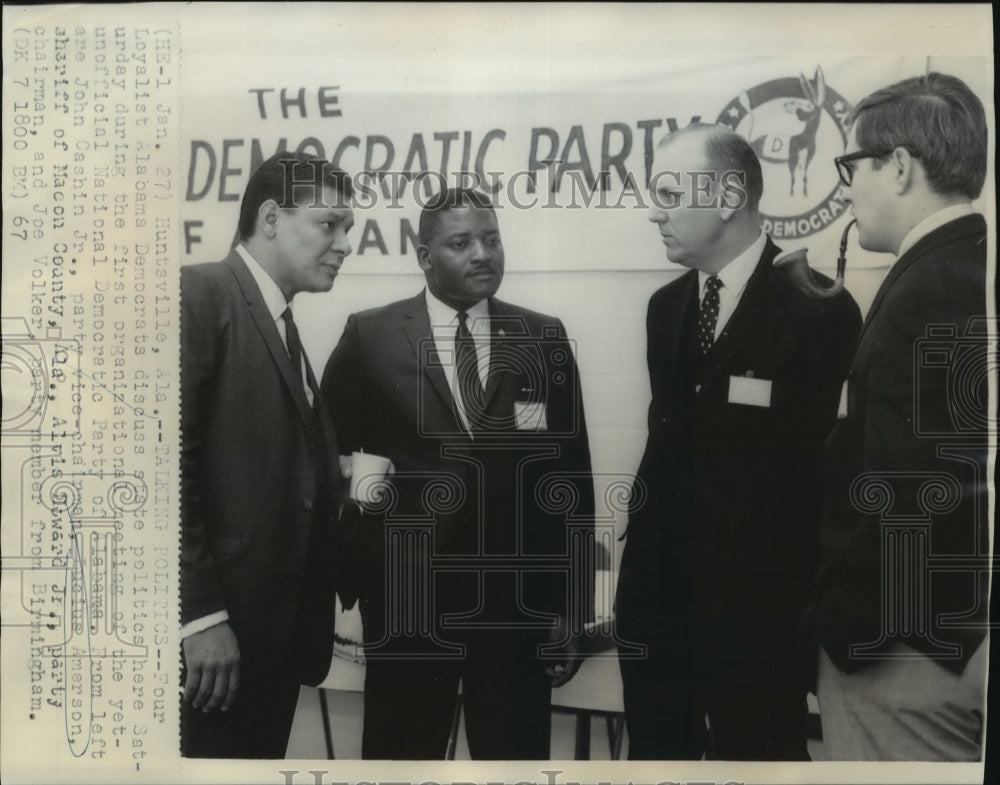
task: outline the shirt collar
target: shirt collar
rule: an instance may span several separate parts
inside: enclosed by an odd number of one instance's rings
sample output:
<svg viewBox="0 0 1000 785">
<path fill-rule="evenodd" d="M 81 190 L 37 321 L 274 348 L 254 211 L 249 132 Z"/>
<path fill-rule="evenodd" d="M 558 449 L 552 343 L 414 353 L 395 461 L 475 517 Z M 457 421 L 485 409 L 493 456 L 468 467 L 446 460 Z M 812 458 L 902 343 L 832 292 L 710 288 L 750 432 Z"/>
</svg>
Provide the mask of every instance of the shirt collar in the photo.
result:
<svg viewBox="0 0 1000 785">
<path fill-rule="evenodd" d="M 760 235 L 749 247 L 730 262 L 717 274 L 723 285 L 721 291 L 725 291 L 734 297 L 740 297 L 760 258 L 766 243 L 766 235 L 762 230 Z M 699 271 L 699 292 L 703 295 L 709 274 Z"/>
<path fill-rule="evenodd" d="M 457 310 L 443 302 L 431 293 L 429 289 L 425 287 L 425 299 L 432 328 L 449 327 L 454 326 L 457 322 Z M 489 314 L 488 299 L 483 299 L 465 310 L 469 317 L 468 322 L 470 333 L 475 334 L 489 333 Z"/>
<path fill-rule="evenodd" d="M 277 284 L 249 252 L 243 244 L 238 244 L 235 250 L 246 263 L 258 286 L 266 306 L 273 320 L 277 321 L 289 305 Z"/>
<path fill-rule="evenodd" d="M 897 253 L 897 258 L 900 257 L 921 239 L 933 231 L 959 218 L 974 214 L 973 206 L 969 203 L 963 203 L 943 208 L 928 216 L 913 227 L 903 240 Z"/>
</svg>

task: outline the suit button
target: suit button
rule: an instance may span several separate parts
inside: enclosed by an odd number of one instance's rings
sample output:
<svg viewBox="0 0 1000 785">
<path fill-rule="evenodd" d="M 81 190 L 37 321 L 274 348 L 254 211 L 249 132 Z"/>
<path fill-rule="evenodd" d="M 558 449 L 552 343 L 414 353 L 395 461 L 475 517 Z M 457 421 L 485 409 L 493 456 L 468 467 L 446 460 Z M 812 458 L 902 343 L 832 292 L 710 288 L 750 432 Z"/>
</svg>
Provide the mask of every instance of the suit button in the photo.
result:
<svg viewBox="0 0 1000 785">
<path fill-rule="evenodd" d="M 306 511 L 312 511 L 313 507 L 313 501 L 310 499 L 303 499 L 303 509 Z"/>
<path fill-rule="evenodd" d="M 695 391 L 696 393 L 700 393 L 702 388 L 702 385 L 701 384 L 697 384 L 695 387 Z"/>
</svg>

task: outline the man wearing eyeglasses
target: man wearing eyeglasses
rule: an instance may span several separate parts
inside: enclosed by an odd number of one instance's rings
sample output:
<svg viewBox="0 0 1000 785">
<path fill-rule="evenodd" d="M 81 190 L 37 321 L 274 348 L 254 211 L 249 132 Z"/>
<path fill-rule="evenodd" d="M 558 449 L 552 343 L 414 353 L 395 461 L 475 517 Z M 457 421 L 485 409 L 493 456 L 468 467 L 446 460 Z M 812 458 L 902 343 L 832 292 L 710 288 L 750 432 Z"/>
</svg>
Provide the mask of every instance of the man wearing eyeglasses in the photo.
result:
<svg viewBox="0 0 1000 785">
<path fill-rule="evenodd" d="M 835 160 L 865 249 L 897 256 L 867 315 L 847 384 L 845 408 L 827 444 L 828 481 L 823 520 L 823 558 L 811 620 L 819 643 L 818 688 L 825 753 L 832 759 L 855 759 L 972 761 L 980 759 L 984 704 L 989 536 L 986 485 L 988 376 L 985 325 L 986 222 L 970 205 L 983 188 L 987 159 L 987 125 L 982 103 L 960 79 L 932 72 L 879 90 L 858 104 L 846 154 Z"/>
</svg>

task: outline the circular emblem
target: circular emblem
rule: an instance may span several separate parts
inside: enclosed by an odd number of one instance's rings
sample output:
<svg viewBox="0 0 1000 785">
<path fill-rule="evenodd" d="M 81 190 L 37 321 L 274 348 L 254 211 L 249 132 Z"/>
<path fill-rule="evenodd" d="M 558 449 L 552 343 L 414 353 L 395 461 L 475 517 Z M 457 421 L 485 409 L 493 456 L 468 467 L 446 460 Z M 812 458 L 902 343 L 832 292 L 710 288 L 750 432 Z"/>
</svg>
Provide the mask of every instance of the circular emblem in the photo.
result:
<svg viewBox="0 0 1000 785">
<path fill-rule="evenodd" d="M 775 79 L 745 90 L 724 107 L 716 122 L 728 126 L 748 140 L 761 161 L 765 190 L 760 204 L 764 229 L 775 238 L 805 237 L 820 231 L 833 222 L 846 210 L 833 158 L 843 153 L 847 140 L 846 124 L 853 107 L 840 95 L 826 85 L 822 69 L 817 67 L 813 78 L 800 77 Z"/>
</svg>

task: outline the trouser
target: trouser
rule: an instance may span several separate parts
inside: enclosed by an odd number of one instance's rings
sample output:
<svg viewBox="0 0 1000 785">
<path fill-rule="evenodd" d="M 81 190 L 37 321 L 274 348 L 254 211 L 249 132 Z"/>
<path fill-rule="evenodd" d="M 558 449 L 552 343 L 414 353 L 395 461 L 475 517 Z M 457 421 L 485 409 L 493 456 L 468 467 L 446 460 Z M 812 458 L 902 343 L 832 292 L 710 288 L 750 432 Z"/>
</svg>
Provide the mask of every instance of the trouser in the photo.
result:
<svg viewBox="0 0 1000 785">
<path fill-rule="evenodd" d="M 189 703 L 181 699 L 181 752 L 186 757 L 213 758 L 260 758 L 271 759 L 284 758 L 295 712 L 299 691 L 298 680 L 276 677 L 272 680 L 248 680 L 242 683 L 233 703 L 227 712 L 216 709 L 208 713 L 193 709 Z"/>
<path fill-rule="evenodd" d="M 823 732 L 824 757 L 830 760 L 976 761 L 981 759 L 988 649 L 988 639 L 978 647 L 961 674 L 957 674 L 900 642 L 887 651 L 889 658 L 876 661 L 851 675 L 841 672 L 822 649 L 819 654 L 817 695 Z"/>
<path fill-rule="evenodd" d="M 807 741 L 808 710 L 805 689 L 795 685 L 789 676 L 776 667 L 754 671 L 703 673 L 689 661 L 679 663 L 656 645 L 650 643 L 646 659 L 620 659 L 626 720 L 629 737 L 629 758 L 633 760 L 697 760 L 703 757 L 731 760 L 808 760 Z"/>
<path fill-rule="evenodd" d="M 362 757 L 366 759 L 444 759 L 461 682 L 466 734 L 472 759 L 547 759 L 549 755 L 551 683 L 537 654 L 538 645 L 545 640 L 545 633 L 532 630 L 488 629 L 449 634 L 447 640 L 463 646 L 462 653 L 449 656 L 442 652 L 423 652 L 417 657 L 404 639 L 392 639 L 377 649 L 366 647 L 366 666 Z M 366 621 L 366 638 L 374 625 Z"/>
</svg>

